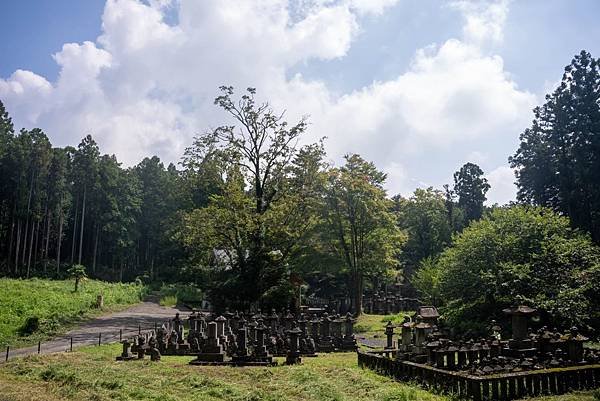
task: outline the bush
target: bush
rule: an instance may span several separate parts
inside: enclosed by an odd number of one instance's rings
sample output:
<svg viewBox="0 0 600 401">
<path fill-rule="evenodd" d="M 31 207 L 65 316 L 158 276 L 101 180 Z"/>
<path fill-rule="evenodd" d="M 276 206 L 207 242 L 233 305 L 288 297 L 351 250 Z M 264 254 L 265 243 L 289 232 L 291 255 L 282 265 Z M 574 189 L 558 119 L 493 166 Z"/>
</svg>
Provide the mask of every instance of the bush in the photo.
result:
<svg viewBox="0 0 600 401">
<path fill-rule="evenodd" d="M 547 209 L 534 207 L 515 206 L 496 209 L 486 217 L 474 223 L 454 238 L 453 245 L 441 254 L 434 268 L 440 279 L 439 292 L 443 305 L 442 311 L 448 323 L 460 331 L 471 330 L 480 332 L 485 330 L 491 319 L 506 321 L 501 312 L 503 308 L 522 302 L 540 310 L 541 323 L 566 329 L 574 325 L 583 328 L 599 324 L 591 318 L 598 315 L 600 288 L 600 251 L 587 236 L 570 228 L 569 220 Z M 422 292 L 430 291 L 427 280 L 414 282 Z"/>
<path fill-rule="evenodd" d="M 175 306 L 178 302 L 184 304 L 194 307 L 199 307 L 204 297 L 203 292 L 197 287 L 191 284 L 171 284 L 167 285 L 163 284 L 159 291 L 161 300 L 159 304 L 163 305 L 163 301 L 168 302 L 167 306 Z"/>
<path fill-rule="evenodd" d="M 23 325 L 20 330 L 21 335 L 28 335 L 32 334 L 38 330 L 40 326 L 40 321 L 38 317 L 36 316 L 30 316 L 32 317 L 28 317 Z"/>
<path fill-rule="evenodd" d="M 163 306 L 168 306 L 172 307 L 176 306 L 178 301 L 176 296 L 171 295 L 167 295 L 167 296 L 162 297 L 159 302 L 160 305 Z"/>
</svg>

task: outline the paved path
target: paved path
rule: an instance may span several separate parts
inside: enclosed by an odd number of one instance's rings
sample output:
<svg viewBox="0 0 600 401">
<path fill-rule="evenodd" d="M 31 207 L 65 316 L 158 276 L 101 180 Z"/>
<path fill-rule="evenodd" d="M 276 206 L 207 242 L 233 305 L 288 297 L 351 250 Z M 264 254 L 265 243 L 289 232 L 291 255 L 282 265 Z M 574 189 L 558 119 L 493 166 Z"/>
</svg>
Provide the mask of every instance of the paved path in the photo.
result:
<svg viewBox="0 0 600 401">
<path fill-rule="evenodd" d="M 159 325 L 173 318 L 176 312 L 189 313 L 188 309 L 159 306 L 158 299 L 150 298 L 145 301 L 120 312 L 110 313 L 90 320 L 61 336 L 41 344 L 41 353 L 63 352 L 69 350 L 71 338 L 73 339 L 73 347 L 98 344 L 100 333 L 102 343 L 119 342 L 119 330 L 122 330 L 122 338 L 128 338 L 138 334 L 140 324 L 142 331 L 154 330 L 155 324 Z M 38 345 L 31 347 L 10 350 L 9 359 L 19 356 L 23 356 L 38 353 Z M 5 355 L 2 355 L 1 361 L 5 361 Z"/>
</svg>

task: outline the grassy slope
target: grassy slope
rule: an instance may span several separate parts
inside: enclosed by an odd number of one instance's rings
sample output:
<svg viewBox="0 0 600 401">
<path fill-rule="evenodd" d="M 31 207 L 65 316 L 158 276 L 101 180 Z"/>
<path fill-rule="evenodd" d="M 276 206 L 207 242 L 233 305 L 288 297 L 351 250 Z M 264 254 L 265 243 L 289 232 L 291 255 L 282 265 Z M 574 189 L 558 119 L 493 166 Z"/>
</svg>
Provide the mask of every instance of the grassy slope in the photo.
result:
<svg viewBox="0 0 600 401">
<path fill-rule="evenodd" d="M 0 367 L 0 401 L 50 400 L 160 400 L 167 401 L 204 400 L 257 401 L 261 400 L 284 401 L 316 400 L 339 401 L 367 400 L 400 401 L 451 401 L 448 397 L 432 394 L 408 384 L 399 383 L 371 371 L 358 368 L 355 353 L 321 355 L 317 358 L 305 358 L 301 366 L 266 368 L 200 367 L 187 365 L 191 357 L 163 357 L 160 363 L 145 361 L 116 362 L 114 358 L 120 353 L 120 345 L 114 344 L 97 347 L 86 347 L 77 352 L 12 360 Z M 591 391 L 561 396 L 531 399 L 538 401 L 596 401 Z M 371 337 L 383 327 L 382 316 L 364 316 L 356 324 L 370 329 L 365 333 Z"/>
<path fill-rule="evenodd" d="M 0 346 L 4 347 L 8 344 L 15 346 L 30 344 L 63 331 L 69 326 L 85 318 L 101 312 L 94 307 L 97 295 L 101 293 L 104 297 L 104 310 L 114 310 L 140 301 L 144 287 L 131 284 L 109 283 L 90 280 L 81 284 L 79 292 L 73 293 L 74 281 L 55 281 L 35 279 L 23 280 L 1 278 L 0 283 Z M 19 331 L 28 317 L 37 316 L 40 320 L 40 329 L 32 335 L 26 336 L 21 336 Z"/>
</svg>

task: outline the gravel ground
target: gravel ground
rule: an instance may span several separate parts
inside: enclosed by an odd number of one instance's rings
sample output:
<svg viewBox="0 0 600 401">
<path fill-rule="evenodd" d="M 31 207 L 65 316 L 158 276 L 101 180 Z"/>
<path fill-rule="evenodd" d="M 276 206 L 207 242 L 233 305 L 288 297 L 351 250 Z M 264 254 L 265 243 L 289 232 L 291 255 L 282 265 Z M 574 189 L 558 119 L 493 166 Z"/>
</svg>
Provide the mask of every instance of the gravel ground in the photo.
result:
<svg viewBox="0 0 600 401">
<path fill-rule="evenodd" d="M 159 306 L 158 299 L 150 298 L 146 301 L 135 305 L 123 311 L 108 314 L 92 319 L 63 335 L 42 343 L 40 352 L 44 354 L 68 351 L 70 347 L 71 337 L 73 341 L 73 348 L 86 345 L 98 344 L 100 334 L 102 343 L 119 342 L 119 330 L 122 330 L 122 338 L 128 338 L 137 334 L 141 325 L 142 332 L 154 329 L 155 323 L 159 325 L 173 318 L 176 312 L 188 314 L 190 309 Z M 9 359 L 16 357 L 38 353 L 38 345 L 30 347 L 9 350 Z M 1 361 L 5 361 L 5 355 L 2 355 Z"/>
</svg>

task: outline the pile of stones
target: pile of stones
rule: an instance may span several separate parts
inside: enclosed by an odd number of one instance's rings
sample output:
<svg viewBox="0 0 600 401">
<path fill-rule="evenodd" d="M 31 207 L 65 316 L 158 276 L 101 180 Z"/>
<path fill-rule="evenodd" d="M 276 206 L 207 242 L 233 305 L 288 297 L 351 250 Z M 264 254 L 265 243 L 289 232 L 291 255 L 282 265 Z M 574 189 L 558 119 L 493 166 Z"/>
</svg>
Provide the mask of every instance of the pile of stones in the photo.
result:
<svg viewBox="0 0 600 401">
<path fill-rule="evenodd" d="M 132 341 L 123 341 L 123 354 L 116 359 L 122 360 L 135 359 L 134 353 L 140 359 L 148 352 L 155 361 L 162 355 L 193 355 L 197 357 L 189 363 L 197 365 L 228 365 L 259 366 L 272 365 L 274 356 L 286 357 L 286 364 L 300 363 L 302 357 L 315 357 L 318 352 L 341 352 L 356 351 L 357 345 L 353 330 L 354 319 L 350 313 L 343 316 L 324 312 L 317 314 L 292 314 L 289 310 L 279 314 L 274 310 L 264 315 L 260 310 L 253 314 L 227 311 L 221 315 L 207 315 L 194 311 L 184 319 L 179 314 L 156 330 L 146 335 L 140 335 Z"/>
</svg>

